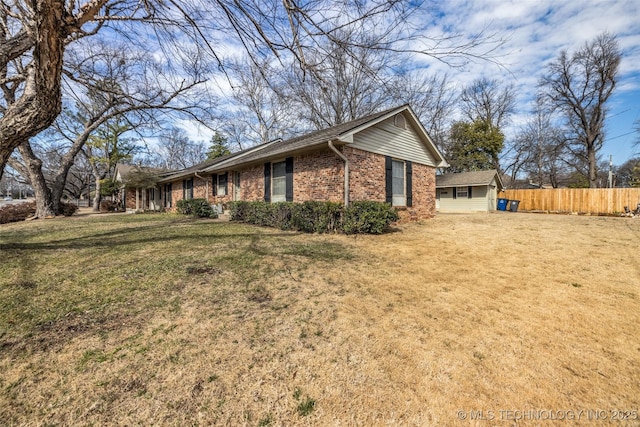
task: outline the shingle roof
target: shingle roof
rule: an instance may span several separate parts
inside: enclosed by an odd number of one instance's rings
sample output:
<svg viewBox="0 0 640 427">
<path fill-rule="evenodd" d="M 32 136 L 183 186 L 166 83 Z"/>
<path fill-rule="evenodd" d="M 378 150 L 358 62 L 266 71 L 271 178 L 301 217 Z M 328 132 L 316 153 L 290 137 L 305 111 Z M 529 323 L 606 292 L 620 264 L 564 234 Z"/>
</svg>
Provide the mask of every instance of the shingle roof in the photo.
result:
<svg viewBox="0 0 640 427">
<path fill-rule="evenodd" d="M 116 171 L 119 173 L 122 180 L 126 180 L 128 176 L 132 171 L 141 170 L 157 173 L 160 176 L 167 174 L 172 172 L 162 168 L 155 168 L 143 166 L 135 165 L 130 165 L 121 163 L 117 163 L 116 167 Z"/>
<path fill-rule="evenodd" d="M 164 177 L 161 181 L 170 181 L 186 176 L 193 175 L 193 174 L 204 170 L 204 169 L 228 159 L 240 153 L 235 153 L 233 154 L 226 155 L 214 159 L 210 159 L 185 169 L 179 170 L 169 174 Z"/>
<path fill-rule="evenodd" d="M 499 188 L 503 188 L 502 182 L 496 170 L 487 170 L 485 171 L 480 171 L 456 173 L 445 174 L 436 176 L 436 188 L 452 187 L 459 186 L 468 186 L 489 185 L 495 177 Z"/>
<path fill-rule="evenodd" d="M 284 140 L 280 139 L 272 141 L 223 157 L 201 163 L 190 168 L 179 171 L 166 177 L 161 181 L 170 181 L 199 172 L 210 173 L 221 171 L 240 164 L 246 164 L 305 150 L 322 145 L 341 136 L 357 130 L 384 117 L 410 108 L 407 104 L 389 109 L 341 124 L 324 129 L 311 132 L 297 137 Z M 434 146 L 434 155 L 444 161 L 441 155 Z"/>
</svg>

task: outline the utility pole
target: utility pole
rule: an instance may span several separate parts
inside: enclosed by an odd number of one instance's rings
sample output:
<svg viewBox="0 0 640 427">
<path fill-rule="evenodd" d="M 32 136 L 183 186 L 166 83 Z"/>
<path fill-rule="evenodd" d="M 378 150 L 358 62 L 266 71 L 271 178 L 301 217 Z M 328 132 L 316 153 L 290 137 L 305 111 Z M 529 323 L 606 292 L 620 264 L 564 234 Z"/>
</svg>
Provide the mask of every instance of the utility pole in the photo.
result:
<svg viewBox="0 0 640 427">
<path fill-rule="evenodd" d="M 612 155 L 610 155 L 609 173 L 608 176 L 608 188 L 613 188 L 613 182 L 612 163 Z"/>
</svg>

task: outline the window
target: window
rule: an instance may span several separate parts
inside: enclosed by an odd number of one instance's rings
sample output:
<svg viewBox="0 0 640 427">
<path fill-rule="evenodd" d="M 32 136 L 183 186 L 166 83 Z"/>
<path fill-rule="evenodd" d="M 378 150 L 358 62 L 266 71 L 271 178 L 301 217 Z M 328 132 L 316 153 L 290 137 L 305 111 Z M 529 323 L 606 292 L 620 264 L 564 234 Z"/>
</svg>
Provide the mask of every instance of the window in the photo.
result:
<svg viewBox="0 0 640 427">
<path fill-rule="evenodd" d="M 459 198 L 472 198 L 472 188 L 473 187 L 470 186 L 466 187 L 454 187 L 453 190 L 453 197 L 454 199 Z"/>
<path fill-rule="evenodd" d="M 271 202 L 281 202 L 286 201 L 286 162 L 272 163 L 272 177 Z"/>
<path fill-rule="evenodd" d="M 468 187 L 456 187 L 456 197 L 459 198 L 467 198 L 468 196 Z"/>
<path fill-rule="evenodd" d="M 264 164 L 264 200 L 267 202 L 272 202 L 293 201 L 293 157 L 289 157 L 284 161 Z"/>
<path fill-rule="evenodd" d="M 394 125 L 397 127 L 404 129 L 406 129 L 406 121 L 405 117 L 401 114 L 397 114 L 394 118 Z"/>
<path fill-rule="evenodd" d="M 386 202 L 392 204 L 392 206 L 401 206 L 412 207 L 412 162 L 397 159 L 393 159 L 389 156 L 385 156 L 385 168 L 386 172 L 385 179 L 385 184 Z"/>
<path fill-rule="evenodd" d="M 404 161 L 392 160 L 392 206 L 406 206 L 405 187 L 405 166 Z"/>
<path fill-rule="evenodd" d="M 235 172 L 233 176 L 233 190 L 234 200 L 238 201 L 241 197 L 240 187 L 240 172 Z"/>
<path fill-rule="evenodd" d="M 183 180 L 183 199 L 186 200 L 193 199 L 193 178 L 187 180 Z"/>
<path fill-rule="evenodd" d="M 227 195 L 228 189 L 228 173 L 220 174 L 214 176 L 214 183 L 213 181 L 214 189 L 213 187 L 214 192 L 213 195 L 222 196 Z"/>
<path fill-rule="evenodd" d="M 165 184 L 164 188 L 165 192 L 165 207 L 167 208 L 171 208 L 172 202 L 172 185 L 170 182 L 169 184 Z"/>
</svg>

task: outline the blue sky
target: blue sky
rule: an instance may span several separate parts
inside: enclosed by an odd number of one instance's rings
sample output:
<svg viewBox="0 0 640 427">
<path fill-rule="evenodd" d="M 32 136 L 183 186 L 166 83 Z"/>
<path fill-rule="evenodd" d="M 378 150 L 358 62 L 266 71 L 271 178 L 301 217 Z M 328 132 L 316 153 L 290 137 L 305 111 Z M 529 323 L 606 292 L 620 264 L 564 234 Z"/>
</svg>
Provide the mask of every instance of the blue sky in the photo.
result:
<svg viewBox="0 0 640 427">
<path fill-rule="evenodd" d="M 623 55 L 617 88 L 608 105 L 610 109 L 605 125 L 606 133 L 605 144 L 599 155 L 607 161 L 612 154 L 614 164 L 619 165 L 634 155 L 640 155 L 640 146 L 633 146 L 640 136 L 634 129 L 634 122 L 640 118 L 640 0 L 501 0 L 425 0 L 420 9 L 414 13 L 409 22 L 426 36 L 453 37 L 457 43 L 463 43 L 471 37 L 483 31 L 501 38 L 504 42 L 496 48 L 496 44 L 485 45 L 473 53 L 484 54 L 482 49 L 495 48 L 491 53 L 494 61 L 474 60 L 461 67 L 452 67 L 428 56 L 414 56 L 414 66 L 428 73 L 448 73 L 458 90 L 480 77 L 495 78 L 507 84 L 513 84 L 517 95 L 517 111 L 505 133 L 508 139 L 514 135 L 527 119 L 540 77 L 544 72 L 546 64 L 557 57 L 561 50 L 574 51 L 605 30 L 616 35 Z M 241 53 L 235 42 L 222 36 L 216 46 L 223 46 L 225 53 L 235 56 Z M 185 123 L 185 127 L 193 140 L 208 139 L 208 132 Z M 231 90 L 226 79 L 219 77 L 216 82 L 218 92 L 227 93 Z"/>
<path fill-rule="evenodd" d="M 609 103 L 610 110 L 606 122 L 606 133 L 605 144 L 600 153 L 606 160 L 612 154 L 614 164 L 621 164 L 634 154 L 640 154 L 640 146 L 633 147 L 634 142 L 640 138 L 640 134 L 634 132 L 634 121 L 640 119 L 640 0 L 585 0 L 581 2 L 565 0 L 445 0 L 438 5 L 438 20 L 430 20 L 429 25 L 440 29 L 444 35 L 455 31 L 465 34 L 473 34 L 484 29 L 501 35 L 506 41 L 494 54 L 504 68 L 488 62 L 473 62 L 459 71 L 434 62 L 428 68 L 450 73 L 453 81 L 462 86 L 481 76 L 498 79 L 516 86 L 518 112 L 513 118 L 511 127 L 506 130 L 507 136 L 516 131 L 525 120 L 536 85 L 548 62 L 556 57 L 561 50 L 574 51 L 605 30 L 616 35 L 623 55 L 617 88 Z"/>
</svg>

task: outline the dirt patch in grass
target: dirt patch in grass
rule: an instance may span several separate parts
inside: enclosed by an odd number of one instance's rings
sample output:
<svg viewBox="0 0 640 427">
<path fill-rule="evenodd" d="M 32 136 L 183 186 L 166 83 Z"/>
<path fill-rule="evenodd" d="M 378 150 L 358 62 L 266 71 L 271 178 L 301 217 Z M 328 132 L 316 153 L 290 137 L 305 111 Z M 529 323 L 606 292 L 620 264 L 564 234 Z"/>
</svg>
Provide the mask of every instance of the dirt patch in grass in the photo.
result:
<svg viewBox="0 0 640 427">
<path fill-rule="evenodd" d="M 400 227 L 398 232 L 381 236 L 304 235 L 241 225 L 150 215 L 56 220 L 0 227 L 0 248 L 8 261 L 0 265 L 0 411 L 5 424 L 200 425 L 610 425 L 615 411 L 630 411 L 620 425 L 639 425 L 633 414 L 640 406 L 640 314 L 640 264 L 637 252 L 640 222 L 633 219 L 498 213 L 473 215 L 440 215 L 432 220 Z M 548 411 L 574 411 L 579 420 L 532 420 Z M 595 420 L 594 411 L 606 411 L 608 419 Z"/>
</svg>

